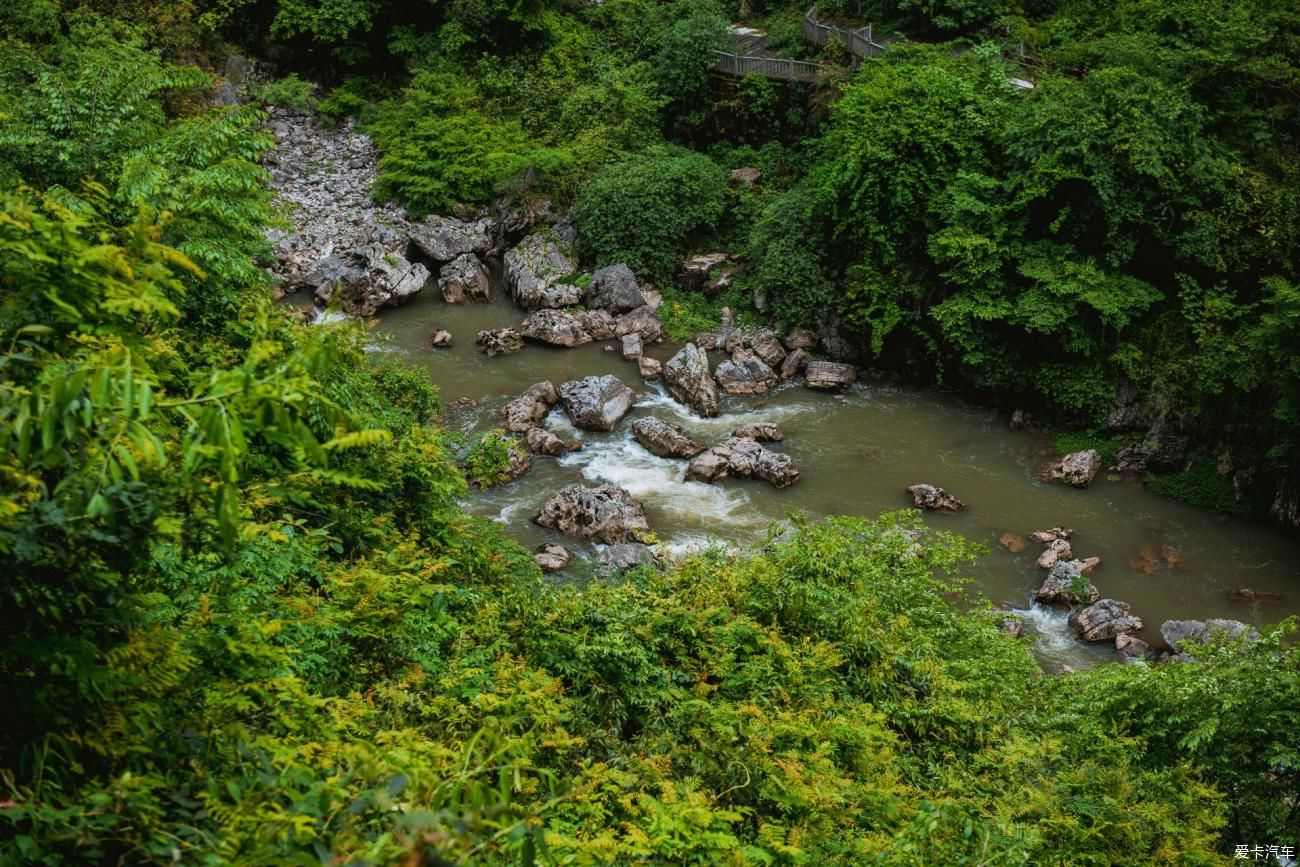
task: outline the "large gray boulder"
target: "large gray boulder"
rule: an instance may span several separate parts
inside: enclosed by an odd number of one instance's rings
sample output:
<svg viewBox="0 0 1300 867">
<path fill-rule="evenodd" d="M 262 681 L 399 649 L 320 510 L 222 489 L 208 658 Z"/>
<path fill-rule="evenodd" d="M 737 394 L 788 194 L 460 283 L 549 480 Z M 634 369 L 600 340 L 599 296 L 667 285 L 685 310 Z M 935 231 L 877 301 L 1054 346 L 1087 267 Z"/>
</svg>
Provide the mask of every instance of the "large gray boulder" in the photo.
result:
<svg viewBox="0 0 1300 867">
<path fill-rule="evenodd" d="M 488 302 L 491 296 L 489 275 L 487 269 L 474 253 L 465 253 L 440 268 L 438 286 L 446 303 Z"/>
<path fill-rule="evenodd" d="M 322 305 L 330 305 L 345 313 L 366 317 L 372 316 L 382 307 L 399 305 L 422 290 L 431 274 L 423 264 L 412 263 L 377 242 L 363 246 L 338 252 L 316 263 L 319 282 L 315 291 L 316 301 Z"/>
<path fill-rule="evenodd" d="M 1063 482 L 1077 488 L 1086 488 L 1092 483 L 1102 466 L 1100 454 L 1094 448 L 1068 454 L 1049 464 L 1043 470 L 1048 479 Z"/>
<path fill-rule="evenodd" d="M 734 437 L 695 457 L 688 466 L 686 478 L 690 480 L 713 482 L 729 475 L 742 478 L 762 478 L 778 488 L 786 488 L 799 480 L 800 473 L 790 456 L 766 448 L 752 439 Z"/>
<path fill-rule="evenodd" d="M 706 353 L 693 343 L 688 343 L 666 363 L 663 369 L 664 382 L 670 394 L 678 401 L 688 406 L 699 415 L 705 417 L 717 416 L 719 412 L 717 384 L 711 374 Z"/>
<path fill-rule="evenodd" d="M 598 558 L 595 574 L 600 577 L 607 578 L 615 574 L 626 572 L 641 566 L 654 566 L 658 564 L 658 558 L 653 549 L 642 543 L 633 542 L 612 545 L 602 551 Z"/>
<path fill-rule="evenodd" d="M 594 340 L 606 340 L 615 337 L 615 321 L 613 317 L 608 311 L 597 309 L 598 310 L 578 311 L 572 314 L 584 331 Z"/>
<path fill-rule="evenodd" d="M 724 392 L 730 395 L 747 395 L 764 394 L 777 384 L 777 377 L 771 368 L 749 350 L 737 350 L 732 359 L 719 364 L 714 375 L 717 382 Z"/>
<path fill-rule="evenodd" d="M 628 312 L 646 304 L 647 300 L 640 287 L 634 274 L 628 266 L 622 263 L 599 269 L 593 274 L 585 296 L 587 307 L 605 309 L 616 315 Z"/>
<path fill-rule="evenodd" d="M 632 423 L 632 431 L 636 440 L 650 452 L 660 457 L 671 458 L 690 458 L 704 451 L 706 447 L 689 436 L 685 429 L 677 424 L 650 417 L 638 419 Z"/>
<path fill-rule="evenodd" d="M 650 540 L 650 528 L 642 507 L 625 489 L 608 485 L 589 487 L 576 483 L 565 486 L 543 506 L 534 521 L 539 525 L 573 537 L 610 545 Z"/>
<path fill-rule="evenodd" d="M 570 419 L 575 426 L 581 429 L 611 431 L 631 408 L 635 398 L 634 391 L 612 374 L 599 377 L 591 376 L 562 384 L 559 389 L 560 398 Z"/>
<path fill-rule="evenodd" d="M 544 381 L 532 385 L 520 395 L 510 401 L 501 408 L 498 414 L 507 430 L 517 433 L 525 433 L 531 429 L 540 426 L 546 416 L 559 399 L 558 391 L 550 381 Z"/>
<path fill-rule="evenodd" d="M 807 364 L 804 374 L 806 386 L 811 389 L 840 391 L 847 388 L 855 382 L 857 377 L 856 368 L 851 364 L 825 361 L 812 361 Z"/>
<path fill-rule="evenodd" d="M 1257 641 L 1260 636 L 1257 630 L 1242 622 L 1229 619 L 1210 619 L 1206 621 L 1190 620 L 1175 620 L 1165 621 L 1160 628 L 1161 636 L 1171 649 L 1180 654 L 1185 654 L 1196 644 L 1212 643 L 1217 640 L 1230 640 L 1245 636 L 1248 641 Z"/>
<path fill-rule="evenodd" d="M 1083 640 L 1090 643 L 1113 642 L 1117 635 L 1138 632 L 1144 627 L 1140 618 L 1130 613 L 1130 605 L 1114 599 L 1104 598 L 1084 608 L 1072 612 L 1068 621 L 1070 628 Z"/>
<path fill-rule="evenodd" d="M 785 438 L 784 434 L 775 422 L 751 422 L 734 430 L 732 436 L 736 438 L 751 439 L 761 442 L 782 442 Z"/>
<path fill-rule="evenodd" d="M 555 434 L 539 426 L 530 428 L 525 433 L 524 442 L 529 451 L 536 454 L 558 457 L 563 455 L 570 451 L 569 446 Z"/>
<path fill-rule="evenodd" d="M 518 327 L 523 337 L 534 341 L 567 348 L 588 343 L 593 340 L 576 316 L 566 311 L 546 308 L 535 311 Z"/>
<path fill-rule="evenodd" d="M 779 373 L 782 380 L 791 379 L 803 373 L 812 361 L 811 357 L 804 349 L 796 348 L 789 353 L 781 364 Z"/>
<path fill-rule="evenodd" d="M 408 234 L 412 243 L 428 258 L 439 264 L 448 263 L 466 254 L 486 254 L 491 246 L 489 235 L 490 224 L 485 219 L 470 223 L 443 216 L 430 216 L 423 221 L 408 226 Z"/>
<path fill-rule="evenodd" d="M 582 291 L 566 279 L 576 271 L 578 265 L 562 241 L 548 234 L 539 232 L 529 235 L 518 245 L 505 254 L 504 263 L 506 285 L 516 303 L 527 309 L 554 308 L 566 307 L 579 303 L 582 298 Z"/>
</svg>

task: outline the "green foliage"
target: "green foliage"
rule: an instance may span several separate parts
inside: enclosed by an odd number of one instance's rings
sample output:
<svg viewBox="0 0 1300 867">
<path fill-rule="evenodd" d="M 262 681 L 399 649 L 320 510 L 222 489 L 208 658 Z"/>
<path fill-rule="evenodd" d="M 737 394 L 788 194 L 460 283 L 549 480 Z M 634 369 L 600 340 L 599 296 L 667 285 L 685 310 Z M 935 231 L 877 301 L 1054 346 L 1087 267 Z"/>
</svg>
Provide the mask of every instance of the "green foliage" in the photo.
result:
<svg viewBox="0 0 1300 867">
<path fill-rule="evenodd" d="M 282 78 L 268 81 L 251 88 L 250 97 L 265 105 L 278 107 L 304 114 L 310 114 L 316 111 L 320 104 L 315 95 L 315 89 L 312 83 L 301 78 L 294 72 Z"/>
<path fill-rule="evenodd" d="M 671 277 L 678 256 L 691 239 L 714 228 L 723 214 L 726 194 L 726 172 L 704 156 L 678 147 L 654 146 L 606 167 L 585 187 L 575 205 L 574 216 L 582 255 L 597 266 L 625 262 L 638 276 L 661 281 Z"/>
<path fill-rule="evenodd" d="M 425 69 L 418 72 L 400 97 L 381 104 L 374 122 L 367 127 L 383 152 L 375 195 L 382 197 L 390 196 L 403 202 L 413 217 L 450 209 L 458 202 L 473 204 L 485 202 L 498 186 L 509 179 L 532 184 L 535 175 L 541 186 L 563 175 L 574 162 L 566 150 L 543 147 L 530 139 L 517 122 L 494 119 L 484 113 L 481 96 L 472 81 L 451 73 Z"/>
<path fill-rule="evenodd" d="M 464 459 L 465 477 L 472 484 L 482 487 L 490 487 L 507 481 L 512 452 L 518 455 L 525 454 L 518 438 L 501 429 L 494 429 L 479 436 L 466 452 Z"/>
<path fill-rule="evenodd" d="M 1189 504 L 1221 513 L 1246 517 L 1258 517 L 1257 512 L 1239 498 L 1230 475 L 1222 475 L 1217 470 L 1216 463 L 1211 457 L 1199 456 L 1192 459 L 1187 468 L 1179 472 L 1148 476 L 1147 481 L 1148 488 L 1158 494 L 1170 497 Z"/>
<path fill-rule="evenodd" d="M 670 113 L 688 123 L 699 123 L 708 104 L 711 87 L 710 77 L 716 62 L 716 51 L 727 47 L 726 35 L 727 21 L 713 9 L 704 5 L 675 20 L 657 35 L 653 65 L 660 95 L 667 99 Z"/>
</svg>

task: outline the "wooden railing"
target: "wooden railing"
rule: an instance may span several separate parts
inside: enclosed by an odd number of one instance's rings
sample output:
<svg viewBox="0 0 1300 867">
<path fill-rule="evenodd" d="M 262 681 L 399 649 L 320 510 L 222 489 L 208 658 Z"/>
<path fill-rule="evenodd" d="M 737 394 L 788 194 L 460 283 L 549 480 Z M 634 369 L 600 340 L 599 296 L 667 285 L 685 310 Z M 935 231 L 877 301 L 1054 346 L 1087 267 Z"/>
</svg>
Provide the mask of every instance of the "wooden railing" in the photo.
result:
<svg viewBox="0 0 1300 867">
<path fill-rule="evenodd" d="M 821 23 L 818 18 L 815 4 L 805 16 L 803 23 L 804 36 L 811 44 L 821 46 L 834 39 L 842 43 L 856 62 L 866 57 L 881 54 L 885 49 L 884 45 L 874 40 L 871 25 L 860 28 L 852 28 Z"/>
<path fill-rule="evenodd" d="M 805 81 L 814 80 L 819 73 L 830 68 L 821 64 L 782 58 L 776 58 L 753 56 L 744 56 L 718 51 L 718 59 L 716 69 L 724 74 L 736 77 L 742 77 L 749 74 L 758 74 L 771 79 Z"/>
</svg>

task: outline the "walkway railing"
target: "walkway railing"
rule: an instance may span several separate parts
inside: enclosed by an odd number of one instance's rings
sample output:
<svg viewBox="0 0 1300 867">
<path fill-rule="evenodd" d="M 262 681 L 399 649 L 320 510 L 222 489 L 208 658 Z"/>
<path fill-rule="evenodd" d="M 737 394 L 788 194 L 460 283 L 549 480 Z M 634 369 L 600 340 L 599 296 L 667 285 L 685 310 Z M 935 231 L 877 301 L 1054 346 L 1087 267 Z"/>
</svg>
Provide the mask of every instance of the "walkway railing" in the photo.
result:
<svg viewBox="0 0 1300 867">
<path fill-rule="evenodd" d="M 750 74 L 758 74 L 772 79 L 806 81 L 814 80 L 819 73 L 831 68 L 821 64 L 782 58 L 775 58 L 755 56 L 744 56 L 718 51 L 718 61 L 716 67 L 718 71 L 731 76 L 740 77 Z"/>
<path fill-rule="evenodd" d="M 816 4 L 805 15 L 803 26 L 805 38 L 814 45 L 821 46 L 834 39 L 840 41 L 855 60 L 860 60 L 866 57 L 881 54 L 885 49 L 884 45 L 874 40 L 871 25 L 860 28 L 852 28 L 821 23 L 818 18 Z"/>
</svg>

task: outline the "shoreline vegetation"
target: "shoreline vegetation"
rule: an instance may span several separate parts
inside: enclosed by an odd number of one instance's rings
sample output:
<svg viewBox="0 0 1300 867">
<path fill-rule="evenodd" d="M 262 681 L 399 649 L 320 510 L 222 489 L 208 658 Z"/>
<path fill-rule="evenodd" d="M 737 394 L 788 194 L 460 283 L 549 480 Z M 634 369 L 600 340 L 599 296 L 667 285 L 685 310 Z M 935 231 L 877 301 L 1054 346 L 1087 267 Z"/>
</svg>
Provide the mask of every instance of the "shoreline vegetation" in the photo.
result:
<svg viewBox="0 0 1300 867">
<path fill-rule="evenodd" d="M 489 281 L 479 257 L 505 256 L 507 284 L 553 341 L 620 329 L 625 356 L 645 340 L 719 331 L 724 307 L 746 327 L 779 320 L 784 346 L 747 331 L 726 363 L 730 386 L 752 388 L 803 349 L 823 388 L 843 387 L 861 366 L 1007 397 L 1004 408 L 1048 422 L 1061 450 L 1154 476 L 1156 489 L 1222 510 L 1300 526 L 1300 383 L 1298 11 L 1277 0 L 1214 7 L 1178 2 L 948 0 L 820 9 L 827 18 L 912 35 L 851 69 L 840 45 L 811 50 L 792 26 L 807 9 L 693 0 L 574 3 L 35 0 L 0 9 L 8 65 L 0 74 L 0 401 L 1 705 L 12 710 L 0 732 L 0 863 L 631 864 L 1230 863 L 1242 845 L 1300 845 L 1300 653 L 1293 619 L 1262 631 L 1189 628 L 1169 656 L 1048 677 L 988 600 L 969 601 L 970 541 L 926 528 L 914 511 L 809 522 L 797 517 L 742 554 L 713 550 L 661 564 L 632 551 L 608 576 L 576 588 L 547 581 L 532 554 L 459 506 L 473 484 L 493 484 L 529 458 L 517 440 L 497 432 L 469 447 L 437 421 L 443 405 L 427 375 L 367 349 L 363 323 L 313 329 L 274 298 L 292 282 L 355 304 L 363 315 L 433 286 L 471 300 Z M 348 226 L 306 201 L 287 214 L 275 203 L 279 110 L 374 140 L 375 189 L 322 188 L 370 222 Z M 735 21 L 760 25 L 767 50 L 843 68 L 808 83 L 716 76 L 713 64 Z M 748 456 L 775 486 L 798 479 L 758 430 L 711 449 L 658 430 L 658 448 L 688 450 L 714 471 Z M 518 405 L 524 423 L 559 400 L 605 426 L 628 390 L 592 377 Z M 660 371 L 702 415 L 718 400 L 708 364 L 689 353 Z M 1125 619 L 1127 606 L 1107 599 L 1077 612 L 1087 633 Z M 408 260 L 400 210 L 425 231 Z M 682 260 L 725 253 L 683 281 Z M 1033 89 L 1007 83 L 1033 60 Z M 520 335 L 495 334 L 488 343 L 509 352 Z"/>
</svg>

